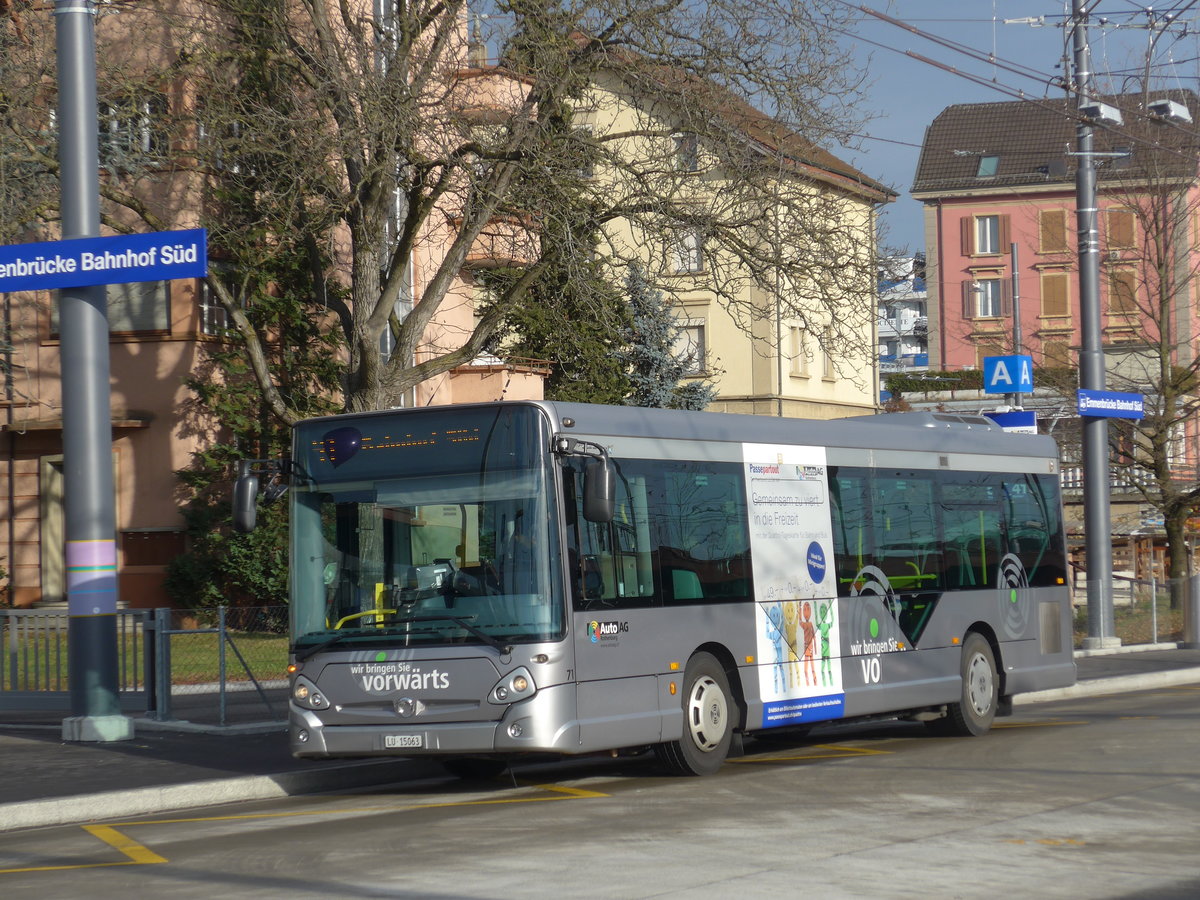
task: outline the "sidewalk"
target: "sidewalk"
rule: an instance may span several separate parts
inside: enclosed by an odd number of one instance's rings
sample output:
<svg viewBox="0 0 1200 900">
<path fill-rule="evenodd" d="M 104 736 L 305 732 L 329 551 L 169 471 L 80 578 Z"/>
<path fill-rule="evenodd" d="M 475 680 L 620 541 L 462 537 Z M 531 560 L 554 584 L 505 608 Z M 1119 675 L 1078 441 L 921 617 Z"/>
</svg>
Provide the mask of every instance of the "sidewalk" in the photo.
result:
<svg viewBox="0 0 1200 900">
<path fill-rule="evenodd" d="M 0 713 L 0 753 L 6 775 L 0 781 L 0 832 L 24 828 L 86 822 L 95 819 L 138 816 L 223 803 L 349 789 L 442 773 L 438 763 L 419 759 L 340 761 L 296 760 L 288 753 L 283 722 L 247 721 L 250 715 L 261 717 L 264 705 L 231 700 L 227 727 L 183 721 L 161 723 L 136 717 L 134 740 L 108 743 L 63 743 L 61 739 L 62 711 Z M 1077 653 L 1078 682 L 1074 687 L 1016 697 L 1016 705 L 1200 682 L 1200 649 L 1181 649 L 1167 644 L 1124 647 L 1114 651 Z M 190 706 L 185 698 L 175 697 L 172 704 L 175 715 L 185 720 Z M 287 707 L 282 690 L 271 691 L 272 707 L 281 712 Z"/>
</svg>

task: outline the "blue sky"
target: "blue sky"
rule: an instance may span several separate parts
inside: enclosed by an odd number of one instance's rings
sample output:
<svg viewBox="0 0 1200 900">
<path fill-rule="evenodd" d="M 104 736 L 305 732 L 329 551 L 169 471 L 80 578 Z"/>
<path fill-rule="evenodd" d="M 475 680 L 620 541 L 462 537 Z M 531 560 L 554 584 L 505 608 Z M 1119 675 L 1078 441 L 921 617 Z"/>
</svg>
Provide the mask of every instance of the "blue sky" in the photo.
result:
<svg viewBox="0 0 1200 900">
<path fill-rule="evenodd" d="M 944 107 L 958 103 L 1015 100 L 1018 89 L 1033 97 L 1064 96 L 1061 88 L 1047 87 L 1047 82 L 1064 73 L 1060 64 L 1067 32 L 1060 26 L 1071 2 L 1035 0 L 860 0 L 861 4 L 886 13 L 921 30 L 952 41 L 985 56 L 992 53 L 999 63 L 990 64 L 868 16 L 854 39 L 848 38 L 868 74 L 867 101 L 878 117 L 868 125 L 861 149 L 837 151 L 843 158 L 902 194 L 884 212 L 883 248 L 923 250 L 921 205 L 908 197 L 925 128 Z M 1108 18 L 1108 26 L 1091 28 L 1089 37 L 1098 86 L 1118 91 L 1135 69 L 1140 72 L 1150 36 L 1144 6 L 1127 0 L 1092 0 L 1093 18 Z M 1155 44 L 1153 75 L 1159 87 L 1197 88 L 1200 6 L 1196 0 L 1164 0 L 1154 7 L 1157 18 L 1177 10 L 1174 24 Z M 976 77 L 975 81 L 904 55 L 908 50 Z M 1005 19 L 1034 19 L 1044 15 L 1046 25 L 1004 24 Z M 1021 75 L 1008 69 L 1009 64 L 1023 69 Z M 1180 38 L 1185 22 L 1189 33 Z"/>
</svg>

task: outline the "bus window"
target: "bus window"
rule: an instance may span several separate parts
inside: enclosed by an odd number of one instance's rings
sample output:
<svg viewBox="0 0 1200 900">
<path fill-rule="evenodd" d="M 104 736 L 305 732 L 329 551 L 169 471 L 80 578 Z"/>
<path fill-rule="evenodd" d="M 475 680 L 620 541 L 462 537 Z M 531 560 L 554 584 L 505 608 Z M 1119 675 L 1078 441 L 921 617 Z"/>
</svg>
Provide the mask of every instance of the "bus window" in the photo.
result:
<svg viewBox="0 0 1200 900">
<path fill-rule="evenodd" d="M 1027 474 L 1004 475 L 1004 510 L 1006 551 L 1018 556 L 1031 586 L 1044 586 L 1062 584 L 1066 574 L 1065 560 L 1061 551 L 1063 540 L 1056 481 L 1050 476 L 1039 476 Z"/>
<path fill-rule="evenodd" d="M 573 461 L 566 467 L 568 503 L 573 509 L 568 526 L 568 557 L 572 570 L 573 596 L 576 609 L 651 606 L 655 596 L 650 530 L 649 491 L 646 477 L 634 471 L 624 462 L 617 464 L 616 497 L 613 521 L 604 523 L 590 522 L 582 516 L 583 466 Z"/>
<path fill-rule="evenodd" d="M 869 480 L 867 471 L 839 467 L 830 471 L 830 491 L 833 540 L 838 593 L 841 597 L 853 594 L 855 578 L 874 557 L 875 551 L 869 513 Z"/>
<path fill-rule="evenodd" d="M 901 472 L 878 472 L 872 482 L 872 522 L 876 545 L 874 564 L 879 567 L 897 592 L 915 592 L 941 590 L 942 586 L 943 555 L 939 540 L 934 499 L 935 482 L 931 473 Z"/>
<path fill-rule="evenodd" d="M 717 602 L 748 599 L 750 594 L 749 537 L 746 521 L 746 491 L 742 466 L 718 463 L 668 463 L 663 464 L 663 489 L 660 502 L 652 513 L 659 563 L 662 570 L 661 583 L 664 603 Z"/>
<path fill-rule="evenodd" d="M 582 470 L 573 469 L 566 490 L 575 509 L 568 527 L 568 555 L 573 574 L 575 608 L 588 609 L 597 606 L 624 607 L 745 600 L 751 596 L 750 562 L 744 475 L 737 464 L 638 460 L 616 461 L 617 491 L 614 517 L 612 523 L 594 523 L 584 520 L 579 505 L 582 494 Z"/>
<path fill-rule="evenodd" d="M 987 473 L 963 473 L 942 473 L 941 484 L 947 587 L 961 589 L 981 588 L 995 586 L 1001 557 L 1001 510 L 999 478 Z"/>
</svg>

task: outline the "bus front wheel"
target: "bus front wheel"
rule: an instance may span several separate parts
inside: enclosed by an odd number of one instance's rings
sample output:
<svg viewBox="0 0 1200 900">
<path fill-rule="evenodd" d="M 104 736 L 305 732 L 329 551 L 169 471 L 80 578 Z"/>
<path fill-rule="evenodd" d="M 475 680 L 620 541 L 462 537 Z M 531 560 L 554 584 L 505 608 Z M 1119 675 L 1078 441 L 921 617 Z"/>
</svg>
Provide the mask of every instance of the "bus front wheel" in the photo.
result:
<svg viewBox="0 0 1200 900">
<path fill-rule="evenodd" d="M 990 644 L 981 634 L 971 632 L 964 641 L 961 666 L 962 698 L 959 702 L 948 705 L 945 717 L 928 723 L 930 728 L 936 734 L 960 736 L 977 736 L 985 734 L 989 730 L 997 711 L 999 694 L 999 683 L 994 655 Z"/>
<path fill-rule="evenodd" d="M 710 775 L 719 770 L 729 752 L 737 709 L 724 668 L 711 654 L 701 652 L 693 656 L 685 670 L 682 702 L 684 719 L 683 734 L 680 740 L 656 745 L 656 751 L 661 761 L 675 773 L 687 775 Z"/>
</svg>

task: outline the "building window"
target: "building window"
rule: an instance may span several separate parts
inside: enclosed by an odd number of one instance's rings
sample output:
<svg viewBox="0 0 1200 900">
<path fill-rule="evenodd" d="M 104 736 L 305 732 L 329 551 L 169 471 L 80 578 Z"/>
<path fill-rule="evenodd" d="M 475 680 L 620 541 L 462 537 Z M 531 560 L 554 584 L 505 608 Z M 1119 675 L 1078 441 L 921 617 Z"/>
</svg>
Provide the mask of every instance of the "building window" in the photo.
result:
<svg viewBox="0 0 1200 900">
<path fill-rule="evenodd" d="M 963 282 L 963 318 L 997 318 L 1008 314 L 1009 286 L 1006 280 L 996 275 L 980 276 Z"/>
<path fill-rule="evenodd" d="M 576 171 L 580 178 L 590 180 L 595 178 L 596 151 L 597 147 L 594 135 L 594 126 L 590 124 L 584 124 L 577 127 L 574 132 L 571 151 L 578 160 Z"/>
<path fill-rule="evenodd" d="M 703 271 L 703 238 L 699 230 L 692 229 L 681 233 L 672 247 L 671 257 L 672 271 L 677 274 L 692 273 L 698 273 Z"/>
<path fill-rule="evenodd" d="M 1128 209 L 1106 209 L 1107 245 L 1109 249 L 1133 249 L 1135 245 L 1135 220 L 1134 213 Z"/>
<path fill-rule="evenodd" d="M 676 171 L 685 172 L 695 172 L 699 170 L 699 150 L 697 134 L 692 133 L 677 133 L 673 135 L 674 147 L 674 163 Z"/>
<path fill-rule="evenodd" d="M 789 329 L 789 352 L 790 374 L 799 377 L 805 377 L 809 375 L 807 351 L 807 336 L 804 328 L 792 325 Z"/>
<path fill-rule="evenodd" d="M 1064 253 L 1069 251 L 1069 245 L 1067 225 L 1068 211 L 1059 209 L 1057 210 L 1042 210 L 1039 214 L 1039 250 L 1043 253 Z"/>
<path fill-rule="evenodd" d="M 1048 317 L 1061 317 L 1070 315 L 1069 302 L 1069 276 L 1067 272 L 1056 271 L 1041 273 L 1041 315 Z"/>
<path fill-rule="evenodd" d="M 127 171 L 165 157 L 168 149 L 168 138 L 164 127 L 167 111 L 166 97 L 155 92 L 142 92 L 102 102 L 99 111 L 99 153 L 101 165 L 113 170 Z"/>
<path fill-rule="evenodd" d="M 834 333 L 832 326 L 826 326 L 823 333 L 823 366 L 822 377 L 826 380 L 833 380 L 836 375 L 836 370 L 833 347 Z"/>
<path fill-rule="evenodd" d="M 999 216 L 994 215 L 976 217 L 975 221 L 976 227 L 976 252 L 982 254 L 1000 253 L 1000 245 Z"/>
<path fill-rule="evenodd" d="M 1108 312 L 1115 314 L 1130 314 L 1137 312 L 1137 280 L 1136 273 L 1130 269 L 1114 269 L 1109 274 L 1109 297 Z"/>
<path fill-rule="evenodd" d="M 977 170 L 977 177 L 981 178 L 990 177 L 996 177 L 998 170 L 999 156 L 988 155 L 979 157 L 979 162 Z"/>
<path fill-rule="evenodd" d="M 207 282 L 202 279 L 198 281 L 197 294 L 199 301 L 200 332 L 205 335 L 215 336 L 223 334 L 228 327 L 227 311 L 212 294 Z"/>
<path fill-rule="evenodd" d="M 1070 346 L 1067 340 L 1045 340 L 1042 345 L 1043 355 L 1043 365 L 1056 368 L 1067 368 L 1071 366 Z"/>
<path fill-rule="evenodd" d="M 994 214 L 993 215 L 965 216 L 961 219 L 961 233 L 962 251 L 964 256 L 993 255 L 1001 253 L 1009 244 L 1010 224 L 1010 216 Z"/>
<path fill-rule="evenodd" d="M 688 376 L 701 375 L 707 371 L 706 362 L 706 347 L 705 326 L 703 321 L 686 320 L 679 324 L 674 346 L 675 357 L 684 365 L 683 375 Z"/>
<path fill-rule="evenodd" d="M 113 284 L 107 285 L 107 309 L 108 329 L 110 334 L 165 333 L 170 332 L 170 290 L 168 281 Z M 53 303 L 50 308 L 51 316 L 51 333 L 56 336 L 60 334 L 59 303 Z"/>
<path fill-rule="evenodd" d="M 997 344 L 979 344 L 976 348 L 976 368 L 983 369 L 983 361 L 985 358 L 1005 355 L 1005 349 Z"/>
</svg>

